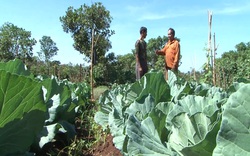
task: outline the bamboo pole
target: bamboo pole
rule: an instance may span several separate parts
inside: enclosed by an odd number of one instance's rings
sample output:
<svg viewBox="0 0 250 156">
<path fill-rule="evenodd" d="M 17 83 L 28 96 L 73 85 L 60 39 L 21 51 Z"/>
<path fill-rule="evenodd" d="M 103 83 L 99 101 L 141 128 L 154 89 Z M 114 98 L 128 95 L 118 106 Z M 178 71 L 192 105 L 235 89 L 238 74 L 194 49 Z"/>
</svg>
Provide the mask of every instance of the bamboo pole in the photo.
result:
<svg viewBox="0 0 250 156">
<path fill-rule="evenodd" d="M 215 59 L 217 47 L 216 48 L 215 34 L 215 32 L 213 38 L 214 36 L 214 48 L 213 61 L 213 84 L 216 85 L 216 70 L 215 72 L 216 68 Z"/>
<path fill-rule="evenodd" d="M 94 27 L 92 30 L 92 39 L 91 54 L 91 68 L 90 72 L 91 82 L 90 81 L 91 85 L 91 100 L 94 100 L 93 83 L 93 57 L 94 43 Z"/>
<path fill-rule="evenodd" d="M 79 71 L 80 74 L 79 77 L 79 82 L 82 82 L 83 73 L 81 72 L 83 72 L 82 65 L 81 63 L 79 69 L 80 73 Z"/>
<path fill-rule="evenodd" d="M 210 11 L 208 11 L 208 16 L 209 28 L 208 43 L 208 68 L 211 60 L 211 65 L 213 69 L 213 62 L 212 55 L 211 40 L 211 34 L 212 20 L 212 12 Z M 209 56 L 210 54 L 210 58 Z"/>
</svg>

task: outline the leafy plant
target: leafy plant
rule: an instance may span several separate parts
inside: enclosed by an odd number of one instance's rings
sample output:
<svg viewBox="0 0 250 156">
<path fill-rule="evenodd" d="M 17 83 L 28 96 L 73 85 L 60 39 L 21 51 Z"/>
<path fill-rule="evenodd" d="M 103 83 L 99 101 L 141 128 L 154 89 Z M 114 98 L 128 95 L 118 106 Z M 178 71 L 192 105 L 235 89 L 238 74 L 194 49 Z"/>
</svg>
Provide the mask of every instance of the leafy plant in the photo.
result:
<svg viewBox="0 0 250 156">
<path fill-rule="evenodd" d="M 25 65 L 19 60 L 16 60 L 5 63 L 0 63 L 0 106 L 1 110 L 0 117 L 0 153 L 3 155 L 25 155 L 35 153 L 44 154 L 48 152 L 60 152 L 58 150 L 72 143 L 76 135 L 75 124 L 75 119 L 79 114 L 81 109 L 89 107 L 90 88 L 86 83 L 76 84 L 72 83 L 65 80 L 61 81 L 54 77 L 49 78 L 40 76 L 39 77 L 35 77 L 27 70 Z M 60 143 L 62 147 L 48 149 L 52 151 L 42 151 L 50 145 L 56 143 Z"/>
<path fill-rule="evenodd" d="M 34 140 L 37 134 L 42 130 L 44 123 L 45 119 L 46 107 L 45 103 L 43 99 L 42 85 L 34 81 L 30 78 L 25 76 L 27 72 L 24 70 L 15 70 L 20 68 L 20 61 L 8 63 L 4 68 L 0 63 L 0 106 L 1 110 L 0 117 L 0 151 L 1 155 L 16 154 L 20 155 L 28 151 Z M 16 74 L 20 72 L 20 75 Z M 14 68 L 9 68 L 12 66 Z"/>
<path fill-rule="evenodd" d="M 237 83 L 231 87 L 231 92 L 227 92 L 217 87 L 206 84 L 199 84 L 195 82 L 179 82 L 176 76 L 170 72 L 168 81 L 165 81 L 161 72 L 152 71 L 144 76 L 142 79 L 132 84 L 117 86 L 108 91 L 99 99 L 100 109 L 95 116 L 95 120 L 98 124 L 102 125 L 103 129 L 109 129 L 114 138 L 115 146 L 125 155 L 174 155 L 187 156 L 192 155 L 196 156 L 217 155 L 229 155 L 228 150 L 231 156 L 239 152 L 245 155 L 250 155 L 250 148 L 246 147 L 249 139 L 240 139 L 241 135 L 246 137 L 250 136 L 246 128 L 250 126 L 248 119 L 249 110 L 247 105 L 250 101 L 246 95 L 249 91 L 249 84 Z M 239 116 L 244 108 L 244 119 L 238 118 L 232 118 L 232 111 Z M 234 123 L 238 121 L 244 123 L 240 125 Z M 227 143 L 230 147 L 225 146 Z M 233 138 L 240 138 L 236 140 Z M 246 94 L 241 94 L 243 92 Z"/>
</svg>

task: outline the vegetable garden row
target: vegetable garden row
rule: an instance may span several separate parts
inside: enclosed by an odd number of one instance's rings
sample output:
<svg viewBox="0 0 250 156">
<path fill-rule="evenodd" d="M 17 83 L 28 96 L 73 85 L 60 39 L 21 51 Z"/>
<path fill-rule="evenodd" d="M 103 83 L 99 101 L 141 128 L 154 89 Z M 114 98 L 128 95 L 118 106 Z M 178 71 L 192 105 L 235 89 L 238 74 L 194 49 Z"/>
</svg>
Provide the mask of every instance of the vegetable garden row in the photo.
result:
<svg viewBox="0 0 250 156">
<path fill-rule="evenodd" d="M 20 60 L 14 60 L 7 63 L 0 63 L 0 122 L 0 155 L 33 155 L 41 152 L 46 144 L 60 140 L 60 139 L 69 144 L 74 138 L 76 134 L 76 130 L 74 124 L 77 113 L 81 113 L 82 107 L 87 104 L 90 96 L 90 88 L 86 83 L 78 84 L 74 84 L 66 80 L 60 81 L 55 77 L 50 78 L 41 76 L 33 76 Z M 58 138 L 59 135 L 64 138 Z"/>
<path fill-rule="evenodd" d="M 130 84 L 120 85 L 113 85 L 111 89 L 104 92 L 100 98 L 98 103 L 100 107 L 99 111 L 94 115 L 95 122 L 102 126 L 103 130 L 112 135 L 115 146 L 120 150 L 122 154 L 131 156 L 140 155 L 161 156 L 159 155 L 180 156 L 216 156 L 239 155 L 250 156 L 250 85 L 248 80 L 242 79 L 239 80 L 226 90 L 203 83 L 192 82 L 188 82 L 177 77 L 174 73 L 170 72 L 168 81 L 165 80 L 162 72 L 156 71 L 150 71 L 140 80 Z M 63 136 L 69 143 L 76 137 L 75 117 L 82 113 L 82 109 L 89 104 L 90 92 L 90 87 L 85 83 L 74 84 L 66 80 L 61 81 L 55 77 L 35 76 L 31 74 L 20 60 L 15 60 L 0 64 L 0 151 L 1 155 L 35 155 L 35 153 L 42 150 L 47 144 L 59 139 L 57 135 Z"/>
<path fill-rule="evenodd" d="M 195 82 L 187 82 L 180 80 L 171 72 L 169 76 L 169 80 L 166 82 L 161 72 L 151 71 L 140 80 L 132 84 L 117 86 L 107 92 L 100 98 L 101 110 L 95 114 L 95 121 L 101 125 L 105 129 L 109 129 L 114 138 L 115 146 L 125 155 L 133 156 L 138 155 L 163 156 L 231 156 L 233 155 L 246 156 L 250 155 L 250 95 L 250 85 L 248 80 L 242 79 L 234 83 L 227 91 L 217 87 Z"/>
</svg>

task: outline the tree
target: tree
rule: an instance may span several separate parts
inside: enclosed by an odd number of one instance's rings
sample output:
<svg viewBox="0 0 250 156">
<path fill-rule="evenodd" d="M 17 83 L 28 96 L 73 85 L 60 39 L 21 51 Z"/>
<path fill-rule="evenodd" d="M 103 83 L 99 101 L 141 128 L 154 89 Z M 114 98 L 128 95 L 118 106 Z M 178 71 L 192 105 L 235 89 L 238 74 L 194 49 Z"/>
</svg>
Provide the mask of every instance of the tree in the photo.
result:
<svg viewBox="0 0 250 156">
<path fill-rule="evenodd" d="M 248 45 L 242 42 L 238 44 L 235 46 L 235 47 L 237 51 L 244 51 L 248 49 L 249 48 L 250 48 L 250 47 L 248 47 L 246 46 Z"/>
<path fill-rule="evenodd" d="M 93 71 L 93 63 L 98 63 L 100 57 L 104 57 L 106 52 L 111 48 L 111 42 L 109 41 L 109 37 L 114 34 L 114 30 L 110 30 L 110 25 L 112 18 L 109 11 L 99 2 L 90 5 L 92 6 L 87 6 L 86 4 L 82 5 L 79 9 L 74 9 L 73 7 L 69 7 L 67 11 L 65 16 L 59 17 L 62 24 L 63 30 L 67 33 L 71 33 L 73 39 L 75 40 L 73 45 L 75 49 L 86 56 L 87 61 L 91 61 L 91 69 L 90 73 L 91 77 L 92 95 L 93 100 L 93 79 L 92 75 Z"/>
<path fill-rule="evenodd" d="M 232 82 L 236 80 L 237 79 L 243 78 L 248 79 L 250 78 L 250 52 L 250 42 L 246 43 L 241 42 L 235 46 L 236 50 L 236 51 L 231 50 L 228 52 L 224 52 L 221 57 L 221 58 L 216 59 L 217 69 L 215 69 L 219 72 L 217 73 L 219 82 L 218 85 L 221 87 L 226 88 L 232 84 Z"/>
<path fill-rule="evenodd" d="M 40 47 L 41 51 L 39 52 L 38 53 L 39 58 L 47 63 L 52 60 L 51 59 L 51 58 L 56 55 L 57 55 L 57 51 L 59 50 L 56 45 L 56 43 L 52 40 L 50 36 L 43 36 L 42 39 L 39 40 L 40 44 Z"/>
<path fill-rule="evenodd" d="M 84 54 L 89 60 L 90 62 L 91 56 L 91 47 L 92 39 L 94 40 L 94 48 L 95 54 L 97 57 L 104 56 L 107 51 L 111 48 L 111 44 L 109 40 L 109 37 L 114 34 L 114 30 L 110 30 L 110 25 L 112 18 L 109 11 L 107 11 L 105 7 L 99 2 L 92 4 L 90 7 L 85 4 L 78 9 L 74 9 L 73 7 L 69 7 L 67 11 L 65 16 L 60 17 L 60 20 L 62 23 L 63 30 L 67 33 L 71 33 L 72 37 L 74 40 L 74 45 L 73 43 L 74 48 L 82 54 Z M 94 34 L 92 38 L 92 34 L 92 33 Z"/>
<path fill-rule="evenodd" d="M 27 59 L 31 58 L 33 55 L 32 50 L 33 52 L 33 47 L 36 43 L 36 40 L 33 38 L 31 38 L 31 32 L 24 29 L 16 26 L 11 23 L 5 23 L 0 29 L 0 59 L 6 61 L 10 60 L 14 58 L 18 58 L 24 61 Z"/>
<path fill-rule="evenodd" d="M 57 55 L 57 51 L 59 50 L 56 45 L 56 43 L 52 40 L 50 36 L 43 36 L 42 39 L 39 40 L 40 44 L 40 49 L 41 49 L 39 53 L 38 51 L 38 55 L 41 60 L 45 61 L 45 64 L 47 65 L 48 71 L 48 75 L 49 73 L 49 62 L 50 62 L 52 57 L 56 55 Z"/>
</svg>

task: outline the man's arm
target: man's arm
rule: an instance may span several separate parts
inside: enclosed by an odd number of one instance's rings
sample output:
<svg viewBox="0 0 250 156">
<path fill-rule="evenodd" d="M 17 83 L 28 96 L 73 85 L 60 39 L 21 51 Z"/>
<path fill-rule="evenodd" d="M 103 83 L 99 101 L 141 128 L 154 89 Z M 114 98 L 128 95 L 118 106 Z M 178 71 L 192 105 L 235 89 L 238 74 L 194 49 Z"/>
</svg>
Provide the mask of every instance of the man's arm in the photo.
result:
<svg viewBox="0 0 250 156">
<path fill-rule="evenodd" d="M 159 50 L 157 50 L 154 52 L 158 55 L 165 55 L 166 45 L 165 45 L 163 49 Z"/>
</svg>

